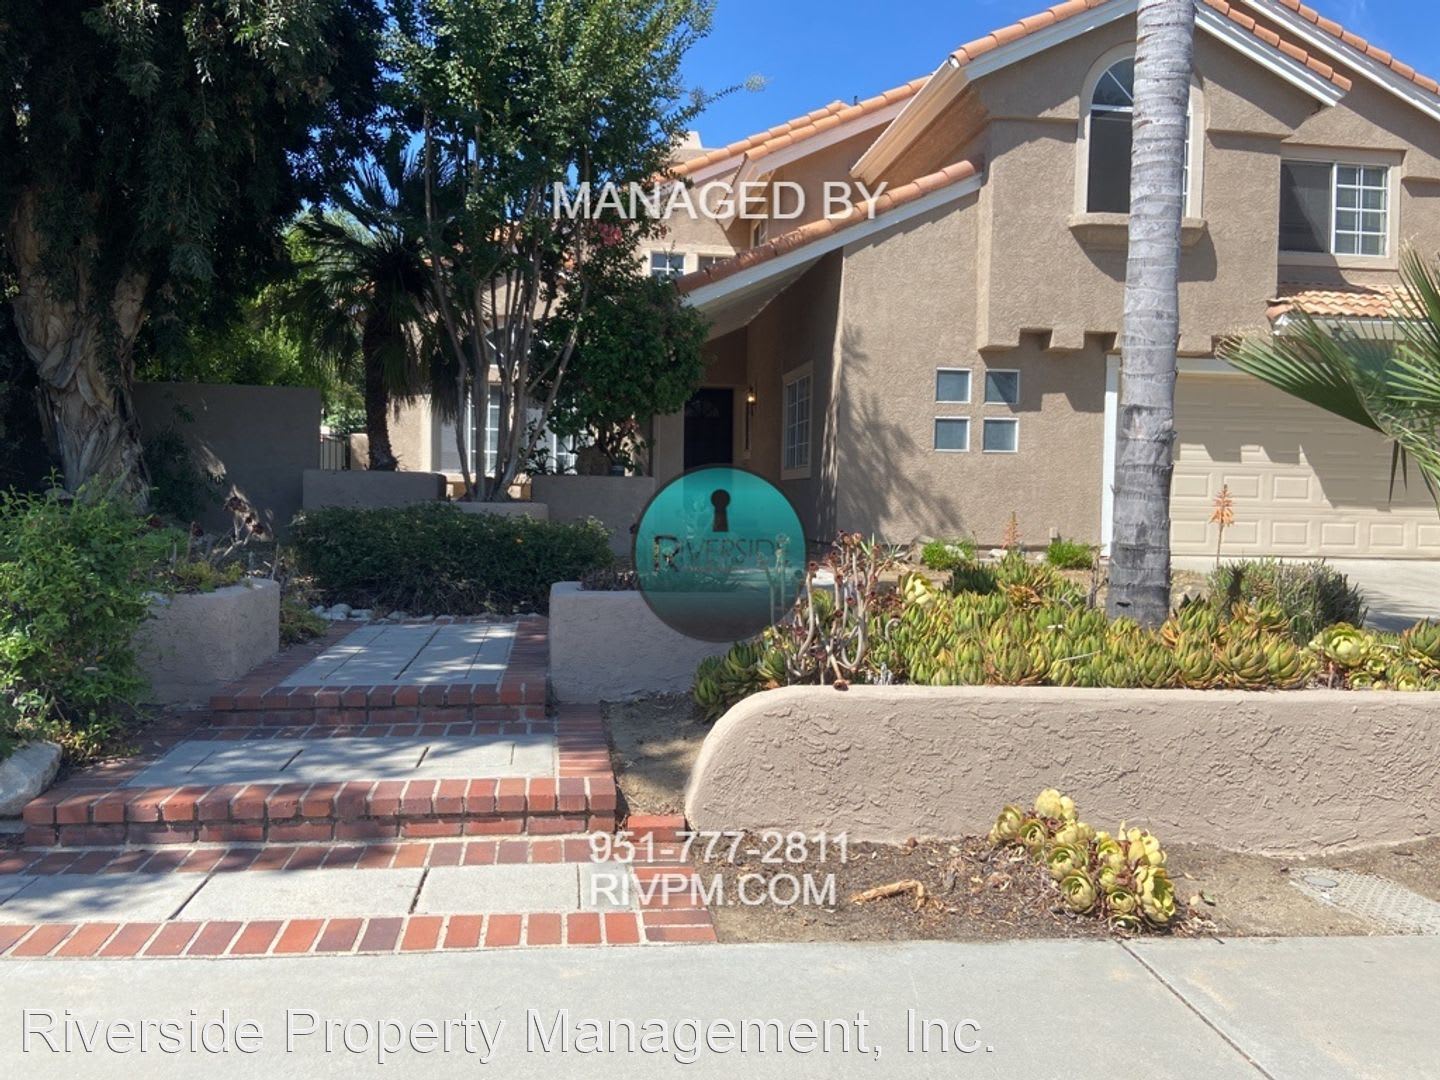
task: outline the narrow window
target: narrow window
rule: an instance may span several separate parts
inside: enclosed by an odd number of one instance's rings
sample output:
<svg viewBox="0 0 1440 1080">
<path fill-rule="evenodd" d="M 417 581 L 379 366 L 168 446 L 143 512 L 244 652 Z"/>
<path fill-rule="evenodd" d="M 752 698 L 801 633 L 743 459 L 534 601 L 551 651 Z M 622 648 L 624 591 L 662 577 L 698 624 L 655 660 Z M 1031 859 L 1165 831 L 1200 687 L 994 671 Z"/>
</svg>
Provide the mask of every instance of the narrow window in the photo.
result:
<svg viewBox="0 0 1440 1080">
<path fill-rule="evenodd" d="M 672 280 L 683 276 L 684 272 L 685 258 L 683 253 L 665 252 L 651 252 L 650 259 L 650 273 L 653 278 L 664 280 Z"/>
<path fill-rule="evenodd" d="M 944 417 L 934 420 L 934 446 L 937 451 L 960 452 L 969 451 L 969 420 L 965 418 Z"/>
<path fill-rule="evenodd" d="M 1090 102 L 1088 144 L 1088 190 L 1087 211 L 1094 213 L 1128 213 L 1130 208 L 1130 181 L 1134 98 L 1134 59 L 1124 59 L 1109 68 L 1097 83 Z"/>
<path fill-rule="evenodd" d="M 971 398 L 971 372 L 967 369 L 939 368 L 936 374 L 936 402 L 968 404 Z"/>
<path fill-rule="evenodd" d="M 997 370 L 986 371 L 985 384 L 985 404 L 998 404 L 1018 406 L 1020 398 L 1020 372 L 1016 370 Z"/>
<path fill-rule="evenodd" d="M 784 415 L 783 472 L 803 473 L 809 469 L 810 457 L 811 377 L 807 372 L 785 382 L 783 401 Z"/>
<path fill-rule="evenodd" d="M 1018 420 L 1014 419 L 986 418 L 983 423 L 982 443 L 984 452 L 991 453 L 1015 453 L 1018 449 Z"/>
<path fill-rule="evenodd" d="M 1133 137 L 1135 60 L 1128 57 L 1111 66 L 1098 81 L 1089 104 L 1088 131 L 1087 211 L 1093 213 L 1129 213 Z M 1186 214 L 1190 212 L 1192 119 L 1187 114 L 1182 189 L 1185 193 Z"/>
</svg>

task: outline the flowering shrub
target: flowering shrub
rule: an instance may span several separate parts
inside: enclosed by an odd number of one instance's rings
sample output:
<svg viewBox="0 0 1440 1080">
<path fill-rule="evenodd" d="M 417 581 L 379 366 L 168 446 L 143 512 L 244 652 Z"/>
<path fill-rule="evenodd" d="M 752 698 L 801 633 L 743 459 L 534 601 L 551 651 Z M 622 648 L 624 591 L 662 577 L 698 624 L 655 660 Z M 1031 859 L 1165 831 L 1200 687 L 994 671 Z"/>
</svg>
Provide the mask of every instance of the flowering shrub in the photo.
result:
<svg viewBox="0 0 1440 1080">
<path fill-rule="evenodd" d="M 1073 800 L 1054 789 L 1047 789 L 1038 796 L 1030 813 L 1013 804 L 1003 807 L 988 838 L 995 847 L 1018 847 L 1046 868 L 1058 887 L 1066 907 L 1076 914 L 1103 917 L 1117 930 L 1129 932 L 1170 926 L 1176 915 L 1174 889 L 1166 868 L 1167 857 L 1158 840 L 1148 832 L 1122 826 L 1116 835 L 1098 831 L 1079 819 Z"/>
</svg>

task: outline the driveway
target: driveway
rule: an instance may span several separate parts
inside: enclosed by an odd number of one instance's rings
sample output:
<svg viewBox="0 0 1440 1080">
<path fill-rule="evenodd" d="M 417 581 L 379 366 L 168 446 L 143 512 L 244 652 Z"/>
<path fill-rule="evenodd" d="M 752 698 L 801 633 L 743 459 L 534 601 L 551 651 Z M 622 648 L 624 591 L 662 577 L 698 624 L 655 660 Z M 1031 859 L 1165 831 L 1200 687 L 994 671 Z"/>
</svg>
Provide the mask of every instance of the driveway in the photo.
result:
<svg viewBox="0 0 1440 1080">
<path fill-rule="evenodd" d="M 1328 559 L 1327 564 L 1345 575 L 1363 590 L 1368 609 L 1367 622 L 1379 630 L 1402 630 L 1422 619 L 1440 618 L 1440 561 L 1367 559 Z M 1208 573 L 1214 567 L 1214 559 L 1200 557 L 1176 557 L 1174 568 Z"/>
</svg>

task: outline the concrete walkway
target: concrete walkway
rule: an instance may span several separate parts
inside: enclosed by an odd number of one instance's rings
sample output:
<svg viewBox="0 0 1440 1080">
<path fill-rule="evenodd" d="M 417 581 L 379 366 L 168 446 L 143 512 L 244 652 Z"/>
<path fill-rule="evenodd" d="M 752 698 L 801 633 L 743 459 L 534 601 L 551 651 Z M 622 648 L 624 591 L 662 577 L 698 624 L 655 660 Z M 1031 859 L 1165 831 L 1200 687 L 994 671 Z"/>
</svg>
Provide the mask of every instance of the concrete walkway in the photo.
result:
<svg viewBox="0 0 1440 1080">
<path fill-rule="evenodd" d="M 1423 1080 L 1440 1077 L 1440 1045 L 1430 1005 L 1440 996 L 1440 939 L 1349 939 L 961 944 L 720 946 L 656 950 L 622 948 L 193 963 L 161 960 L 143 964 L 23 962 L 7 966 L 0 990 L 0 1073 L 29 1079 L 100 1077 L 390 1077 L 618 1077 L 877 1078 L 940 1077 L 1189 1080 Z M 23 1010 L 68 1011 L 87 1036 L 96 1022 L 210 1019 L 227 1010 L 231 1025 L 257 1020 L 263 1036 L 256 1053 L 120 1053 L 105 1049 L 52 1053 L 38 1037 L 22 1052 Z M 682 1064 L 686 1020 L 779 1021 L 790 1033 L 805 1018 L 850 1022 L 851 1050 L 818 1051 L 775 1050 L 773 1029 L 765 1052 L 700 1048 L 695 1064 Z M 645 1052 L 542 1048 L 526 1012 L 533 1009 L 546 1036 L 563 1009 L 571 1032 L 585 1019 L 669 1022 L 678 1039 Z M 451 1051 L 399 1048 L 379 1063 L 378 1041 L 403 1042 L 417 1021 L 463 1022 L 467 1011 L 494 1043 L 470 1026 L 473 1054 L 453 1026 Z M 942 1050 L 936 1028 L 929 1052 L 907 1049 L 907 1009 L 921 1018 L 955 1024 L 971 1053 Z M 860 1051 L 853 1021 L 862 1011 L 868 1026 Z"/>
</svg>

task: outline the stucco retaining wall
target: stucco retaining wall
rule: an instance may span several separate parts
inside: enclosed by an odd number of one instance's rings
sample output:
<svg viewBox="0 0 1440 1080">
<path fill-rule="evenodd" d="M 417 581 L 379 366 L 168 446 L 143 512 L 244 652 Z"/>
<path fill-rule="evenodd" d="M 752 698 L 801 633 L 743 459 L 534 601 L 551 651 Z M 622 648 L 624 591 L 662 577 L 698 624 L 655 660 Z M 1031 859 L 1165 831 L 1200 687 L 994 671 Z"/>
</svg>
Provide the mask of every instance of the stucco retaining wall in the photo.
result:
<svg viewBox="0 0 1440 1080">
<path fill-rule="evenodd" d="M 535 520 L 548 520 L 550 516 L 549 508 L 544 502 L 526 501 L 493 502 L 457 501 L 451 504 L 464 513 L 512 517 L 529 517 Z"/>
<path fill-rule="evenodd" d="M 655 693 L 682 693 L 690 690 L 696 665 L 705 657 L 728 651 L 729 645 L 694 640 L 678 633 L 656 618 L 637 591 L 586 591 L 576 582 L 561 582 L 551 587 L 549 617 L 550 677 L 554 697 L 563 702 L 591 702 L 629 699 Z"/>
<path fill-rule="evenodd" d="M 157 597 L 151 605 L 152 616 L 137 632 L 135 643 L 139 665 L 151 684 L 147 700 L 160 705 L 204 701 L 223 684 L 241 677 L 279 651 L 280 586 L 269 579 L 250 579 L 244 583 L 210 592 Z"/>
<path fill-rule="evenodd" d="M 408 506 L 414 504 L 444 499 L 445 483 L 443 475 L 436 473 L 392 471 L 305 469 L 303 476 L 303 509 L 310 510 L 331 507 L 365 509 Z"/>
<path fill-rule="evenodd" d="M 1074 796 L 1085 819 L 1097 827 L 1115 828 L 1122 820 L 1152 828 L 1165 840 L 1210 843 L 1232 850 L 1284 854 L 1315 854 L 1440 834 L 1440 695 L 1317 691 L 1269 693 L 1021 688 L 861 687 L 842 692 L 823 687 L 789 687 L 752 696 L 729 710 L 708 735 L 687 789 L 686 816 L 696 829 L 779 828 L 848 833 L 852 839 L 895 843 L 910 837 L 985 833 L 1003 803 L 1030 800 L 1052 785 Z"/>
<path fill-rule="evenodd" d="M 142 384 L 135 386 L 134 403 L 142 437 L 147 442 L 170 430 L 178 434 L 189 448 L 196 466 L 222 479 L 214 490 L 215 498 L 199 513 L 202 524 L 210 530 L 229 531 L 234 525 L 233 514 L 222 505 L 232 496 L 241 496 L 271 531 L 284 529 L 302 506 L 302 472 L 320 465 L 321 392 L 312 388 L 164 383 Z"/>
<path fill-rule="evenodd" d="M 633 545 L 633 527 L 656 490 L 656 479 L 652 476 L 598 476 L 538 475 L 532 479 L 532 491 L 535 498 L 549 506 L 551 520 L 566 522 L 596 519 L 610 532 L 610 548 L 617 555 L 630 557 Z"/>
</svg>

